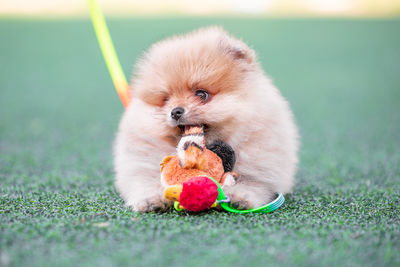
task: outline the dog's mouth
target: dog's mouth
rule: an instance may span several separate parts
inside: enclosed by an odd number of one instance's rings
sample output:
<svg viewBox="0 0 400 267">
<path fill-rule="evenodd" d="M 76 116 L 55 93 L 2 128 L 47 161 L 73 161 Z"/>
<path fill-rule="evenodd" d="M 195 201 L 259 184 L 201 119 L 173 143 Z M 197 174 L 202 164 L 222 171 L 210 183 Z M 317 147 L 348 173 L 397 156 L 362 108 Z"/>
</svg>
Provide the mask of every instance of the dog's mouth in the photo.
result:
<svg viewBox="0 0 400 267">
<path fill-rule="evenodd" d="M 206 124 L 179 124 L 178 127 L 180 129 L 181 133 L 182 134 L 190 128 L 193 127 L 203 127 L 204 132 L 206 132 L 209 128 L 210 127 Z"/>
</svg>

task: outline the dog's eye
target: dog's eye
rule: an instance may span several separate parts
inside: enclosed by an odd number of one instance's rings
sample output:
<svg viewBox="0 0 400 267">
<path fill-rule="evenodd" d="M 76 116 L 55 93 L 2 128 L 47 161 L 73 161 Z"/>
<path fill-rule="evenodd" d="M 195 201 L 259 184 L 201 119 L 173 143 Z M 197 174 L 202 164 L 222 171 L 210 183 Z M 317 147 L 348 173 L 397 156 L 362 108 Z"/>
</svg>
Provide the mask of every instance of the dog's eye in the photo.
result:
<svg viewBox="0 0 400 267">
<path fill-rule="evenodd" d="M 194 94 L 200 98 L 202 102 L 206 102 L 209 98 L 209 93 L 207 91 L 203 90 L 197 90 L 194 92 L 196 93 Z"/>
</svg>

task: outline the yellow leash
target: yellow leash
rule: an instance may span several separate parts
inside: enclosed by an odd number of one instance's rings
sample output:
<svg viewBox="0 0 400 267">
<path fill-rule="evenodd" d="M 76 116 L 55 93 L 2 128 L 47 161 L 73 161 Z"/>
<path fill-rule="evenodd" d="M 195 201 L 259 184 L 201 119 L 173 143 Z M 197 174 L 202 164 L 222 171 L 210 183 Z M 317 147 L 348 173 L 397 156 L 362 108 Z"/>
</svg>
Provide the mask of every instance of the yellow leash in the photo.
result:
<svg viewBox="0 0 400 267">
<path fill-rule="evenodd" d="M 131 97 L 128 84 L 115 50 L 108 28 L 103 15 L 96 1 L 97 0 L 88 0 L 92 23 L 96 34 L 99 45 L 101 50 L 109 72 L 121 101 L 125 108 L 128 106 L 131 100 Z"/>
</svg>

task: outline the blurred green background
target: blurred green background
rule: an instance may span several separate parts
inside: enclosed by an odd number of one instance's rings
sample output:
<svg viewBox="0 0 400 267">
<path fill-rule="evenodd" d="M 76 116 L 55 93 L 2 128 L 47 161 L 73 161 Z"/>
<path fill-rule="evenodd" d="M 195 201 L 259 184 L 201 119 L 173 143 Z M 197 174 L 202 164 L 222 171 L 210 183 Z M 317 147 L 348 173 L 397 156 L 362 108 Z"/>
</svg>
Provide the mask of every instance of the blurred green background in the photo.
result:
<svg viewBox="0 0 400 267">
<path fill-rule="evenodd" d="M 295 189 L 282 208 L 271 214 L 237 215 L 212 211 L 196 215 L 178 214 L 174 211 L 162 214 L 135 214 L 127 209 L 113 188 L 112 143 L 123 108 L 115 92 L 101 55 L 89 20 L 76 18 L 0 18 L 0 266 L 95 266 L 126 265 L 145 266 L 272 265 L 327 266 L 395 266 L 400 264 L 400 165 L 400 19 L 394 18 L 355 19 L 351 18 L 268 18 L 257 16 L 189 16 L 179 17 L 166 15 L 137 18 L 109 18 L 110 29 L 124 70 L 129 74 L 134 63 L 147 47 L 159 39 L 207 25 L 221 25 L 255 49 L 264 68 L 292 105 L 302 136 L 301 160 Z"/>
</svg>

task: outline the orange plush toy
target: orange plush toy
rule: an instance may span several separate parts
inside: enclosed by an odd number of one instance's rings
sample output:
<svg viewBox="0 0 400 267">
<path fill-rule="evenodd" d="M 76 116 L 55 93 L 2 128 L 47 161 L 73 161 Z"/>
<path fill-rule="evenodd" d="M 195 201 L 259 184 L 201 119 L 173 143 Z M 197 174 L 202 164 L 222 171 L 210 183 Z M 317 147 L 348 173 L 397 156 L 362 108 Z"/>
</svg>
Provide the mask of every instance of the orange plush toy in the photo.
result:
<svg viewBox="0 0 400 267">
<path fill-rule="evenodd" d="M 179 202 L 181 206 L 187 210 L 196 212 L 204 210 L 213 206 L 218 195 L 218 188 L 214 182 L 206 177 L 211 177 L 222 186 L 227 184 L 231 185 L 234 184 L 236 176 L 232 170 L 235 159 L 233 150 L 227 144 L 220 142 L 221 145 L 210 146 L 216 153 L 206 147 L 203 126 L 185 126 L 183 135 L 177 147 L 177 155 L 165 157 L 161 165 L 161 182 L 164 187 L 164 197 L 170 200 Z"/>
</svg>

